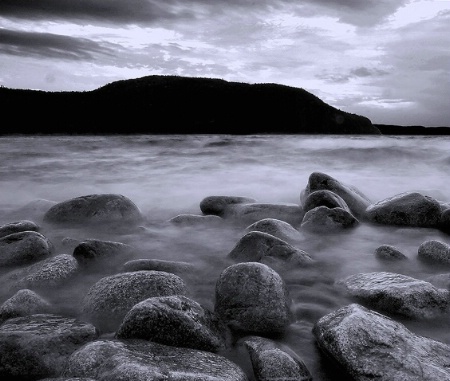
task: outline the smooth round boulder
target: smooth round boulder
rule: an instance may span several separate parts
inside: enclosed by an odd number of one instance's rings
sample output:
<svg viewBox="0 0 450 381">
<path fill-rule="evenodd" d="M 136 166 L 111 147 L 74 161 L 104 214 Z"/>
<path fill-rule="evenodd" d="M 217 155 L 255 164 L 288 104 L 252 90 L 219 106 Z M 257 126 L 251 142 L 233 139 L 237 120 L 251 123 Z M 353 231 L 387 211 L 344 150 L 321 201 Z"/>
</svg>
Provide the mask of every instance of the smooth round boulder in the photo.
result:
<svg viewBox="0 0 450 381">
<path fill-rule="evenodd" d="M 382 245 L 375 249 L 374 253 L 376 257 L 382 260 L 391 260 L 395 261 L 408 259 L 408 257 L 402 253 L 399 249 L 394 246 L 390 245 Z"/>
<path fill-rule="evenodd" d="M 149 298 L 133 306 L 124 318 L 116 334 L 116 338 L 123 339 L 142 339 L 167 345 L 217 352 L 225 347 L 225 337 L 223 336 L 226 331 L 215 315 L 193 300 L 181 295 Z"/>
<path fill-rule="evenodd" d="M 186 284 L 181 278 L 174 274 L 160 271 L 136 271 L 132 272 L 121 273 L 102 278 L 91 287 L 84 298 L 82 308 L 84 317 L 95 325 L 103 332 L 111 332 L 116 330 L 129 310 L 136 304 L 151 297 L 175 295 L 183 295 L 187 293 Z"/>
<path fill-rule="evenodd" d="M 128 198 L 122 195 L 116 194 L 93 194 L 75 198 L 58 203 L 50 208 L 44 215 L 44 222 L 54 224 L 71 224 L 75 225 L 92 224 L 106 224 L 123 223 L 125 227 L 128 224 L 138 224 L 142 222 L 143 217 L 138 207 Z"/>
<path fill-rule="evenodd" d="M 405 192 L 383 200 L 369 206 L 366 211 L 366 217 L 369 221 L 380 224 L 419 227 L 436 227 L 439 221 L 441 214 L 441 209 L 438 201 L 428 196 L 415 192 Z"/>
<path fill-rule="evenodd" d="M 252 203 L 256 202 L 256 200 L 252 198 L 239 196 L 210 196 L 203 199 L 200 203 L 200 208 L 202 212 L 206 215 L 215 215 L 220 216 L 224 213 L 225 209 L 231 205 L 239 204 Z"/>
<path fill-rule="evenodd" d="M 257 231 L 269 234 L 276 237 L 289 243 L 296 243 L 304 240 L 304 236 L 296 229 L 290 224 L 284 221 L 278 219 L 272 218 L 265 218 L 254 223 L 249 225 L 245 230 L 246 232 Z"/>
<path fill-rule="evenodd" d="M 206 215 L 184 214 L 180 214 L 170 219 L 169 222 L 173 225 L 179 227 L 210 227 L 219 226 L 223 222 L 222 218 L 216 215 Z"/>
<path fill-rule="evenodd" d="M 319 206 L 325 206 L 331 209 L 334 208 L 339 207 L 345 210 L 350 211 L 349 207 L 346 203 L 340 196 L 333 192 L 327 189 L 320 189 L 322 190 L 313 191 L 307 195 L 303 202 L 303 208 L 305 213 Z"/>
<path fill-rule="evenodd" d="M 444 242 L 436 240 L 429 240 L 424 242 L 419 246 L 418 251 L 418 258 L 426 262 L 430 263 L 439 264 L 450 265 L 450 245 Z"/>
<path fill-rule="evenodd" d="M 98 240 L 96 239 L 90 239 L 79 243 L 74 249 L 72 254 L 77 261 L 83 268 L 87 268 L 104 264 L 122 264 L 132 257 L 132 255 L 135 250 L 132 246 L 119 242 Z"/>
<path fill-rule="evenodd" d="M 215 293 L 215 302 L 214 311 L 233 331 L 261 334 L 281 334 L 291 322 L 292 318 L 289 295 L 285 283 L 278 273 L 265 264 L 254 262 L 246 262 L 232 265 L 223 270 L 216 284 Z"/>
<path fill-rule="evenodd" d="M 332 233 L 339 232 L 345 229 L 353 228 L 359 225 L 359 221 L 348 211 L 339 207 L 336 207 L 331 209 L 325 206 L 319 206 L 308 211 L 303 218 L 301 225 L 301 229 L 313 233 Z"/>
<path fill-rule="evenodd" d="M 39 229 L 39 226 L 35 223 L 33 221 L 27 220 L 21 220 L 19 221 L 13 222 L 5 224 L 1 226 L 0 227 L 0 238 L 2 238 L 10 234 L 22 232 L 27 231 L 36 231 L 36 233 Z"/>
</svg>

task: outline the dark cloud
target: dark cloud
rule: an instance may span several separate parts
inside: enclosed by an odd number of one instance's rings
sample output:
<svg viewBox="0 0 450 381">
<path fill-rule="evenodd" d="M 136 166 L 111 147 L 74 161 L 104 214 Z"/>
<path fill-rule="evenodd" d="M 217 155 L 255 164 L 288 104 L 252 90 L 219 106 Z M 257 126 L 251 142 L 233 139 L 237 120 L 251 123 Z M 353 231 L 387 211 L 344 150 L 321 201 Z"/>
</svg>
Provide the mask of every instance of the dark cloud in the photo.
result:
<svg viewBox="0 0 450 381">
<path fill-rule="evenodd" d="M 34 33 L 19 31 L 0 29 L 0 53 L 5 54 L 19 56 L 28 56 L 44 58 L 51 58 L 90 61 L 100 54 L 104 56 L 111 56 L 114 50 L 87 39 L 64 36 L 46 33 Z"/>
</svg>

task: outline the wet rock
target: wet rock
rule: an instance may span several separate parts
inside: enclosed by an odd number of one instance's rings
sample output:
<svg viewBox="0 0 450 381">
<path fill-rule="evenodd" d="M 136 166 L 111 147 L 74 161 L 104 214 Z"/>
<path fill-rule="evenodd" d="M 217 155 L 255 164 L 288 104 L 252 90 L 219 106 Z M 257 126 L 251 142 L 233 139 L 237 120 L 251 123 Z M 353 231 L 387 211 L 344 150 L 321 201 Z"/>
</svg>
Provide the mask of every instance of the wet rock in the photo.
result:
<svg viewBox="0 0 450 381">
<path fill-rule="evenodd" d="M 243 236 L 229 253 L 227 256 L 235 261 L 244 262 L 262 262 L 274 260 L 282 261 L 291 266 L 305 266 L 313 263 L 313 260 L 309 254 L 276 237 L 269 234 L 257 231 L 251 231 Z"/>
<path fill-rule="evenodd" d="M 169 222 L 175 226 L 186 227 L 198 227 L 196 226 L 206 227 L 219 226 L 223 222 L 222 218 L 216 215 L 206 215 L 184 214 L 180 214 L 170 219 Z"/>
<path fill-rule="evenodd" d="M 0 283 L 4 288 L 14 292 L 23 288 L 35 290 L 43 290 L 56 289 L 62 286 L 78 273 L 79 269 L 78 263 L 71 255 L 65 254 L 61 254 L 56 256 L 45 259 L 30 266 L 22 268 L 9 272 L 0 279 Z"/>
<path fill-rule="evenodd" d="M 307 185 L 301 195 L 301 200 L 303 204 L 306 200 L 307 196 L 316 191 L 321 190 L 328 190 L 340 196 L 348 206 L 353 215 L 357 218 L 363 218 L 367 207 L 372 203 L 369 198 L 353 186 L 347 185 L 326 174 L 319 172 L 313 172 L 309 177 Z"/>
<path fill-rule="evenodd" d="M 9 319 L 12 318 L 50 312 L 52 307 L 50 303 L 42 297 L 33 291 L 28 289 L 20 290 L 10 298 L 5 301 L 0 307 L 0 324 Z"/>
<path fill-rule="evenodd" d="M 76 225 L 91 224 L 111 224 L 115 223 L 132 224 L 139 224 L 144 219 L 138 207 L 129 199 L 123 195 L 115 194 L 93 194 L 75 198 L 61 202 L 51 207 L 44 215 L 44 221 L 53 224 L 72 224 Z"/>
<path fill-rule="evenodd" d="M 232 265 L 223 270 L 216 284 L 215 295 L 215 311 L 220 318 L 228 324 L 230 328 L 236 331 L 264 334 L 282 333 L 291 322 L 292 317 L 290 309 L 290 301 L 285 283 L 278 273 L 266 265 L 255 262 L 247 262 Z"/>
<path fill-rule="evenodd" d="M 39 229 L 39 226 L 33 222 L 28 220 L 22 220 L 14 222 L 13 222 L 0 226 L 0 238 L 2 238 L 10 234 L 12 234 L 27 231 L 36 231 L 36 233 Z"/>
<path fill-rule="evenodd" d="M 243 344 L 249 353 L 255 377 L 257 381 L 279 380 L 293 380 L 312 381 L 313 379 L 304 362 L 297 356 L 290 354 L 281 348 L 273 341 L 266 338 L 255 336 L 250 336 L 243 339 Z"/>
<path fill-rule="evenodd" d="M 408 257 L 402 253 L 399 249 L 394 246 L 390 245 L 382 245 L 377 248 L 376 248 L 374 253 L 377 258 L 384 260 L 396 260 L 394 261 L 408 259 Z"/>
<path fill-rule="evenodd" d="M 225 348 L 225 338 L 222 333 L 226 327 L 222 325 L 214 314 L 195 301 L 180 295 L 149 298 L 133 306 L 124 318 L 115 336 L 120 339 L 143 339 L 162 344 L 168 345 L 216 352 Z"/>
<path fill-rule="evenodd" d="M 257 231 L 269 234 L 276 237 L 289 243 L 296 243 L 302 241 L 304 237 L 301 232 L 300 232 L 287 222 L 272 218 L 265 218 L 254 223 L 248 226 L 245 230 L 246 232 Z"/>
<path fill-rule="evenodd" d="M 317 207 L 321 206 L 325 206 L 331 209 L 337 207 L 341 208 L 350 212 L 349 208 L 345 201 L 337 194 L 331 191 L 326 189 L 321 190 L 313 191 L 306 196 L 303 203 L 303 208 L 305 213 Z"/>
<path fill-rule="evenodd" d="M 448 290 L 435 288 L 431 283 L 400 274 L 385 272 L 373 272 L 371 273 L 362 273 L 346 277 L 336 283 L 343 288 L 347 294 L 369 307 L 381 312 L 418 319 L 427 319 L 439 316 L 448 311 L 450 304 L 450 294 Z"/>
<path fill-rule="evenodd" d="M 38 380 L 42 378 L 61 375 L 65 369 L 68 358 L 74 351 L 83 345 L 98 338 L 98 333 L 93 325 L 75 319 L 49 314 L 37 314 L 29 316 L 9 319 L 0 326 L 0 377 L 4 380 L 18 379 L 23 380 Z"/>
<path fill-rule="evenodd" d="M 138 271 L 134 272 L 126 272 L 102 278 L 91 287 L 83 301 L 83 313 L 87 320 L 91 322 L 98 327 L 101 331 L 108 332 L 116 330 L 129 310 L 136 304 L 146 299 L 157 296 L 184 295 L 187 291 L 185 282 L 181 278 L 174 274 L 158 271 Z"/>
<path fill-rule="evenodd" d="M 252 198 L 247 197 L 235 196 L 210 196 L 203 199 L 200 203 L 200 208 L 202 212 L 206 215 L 215 215 L 220 216 L 224 213 L 225 209 L 231 205 L 239 204 L 252 203 L 256 202 L 256 200 Z"/>
<path fill-rule="evenodd" d="M 445 209 L 447 210 L 442 211 L 438 224 L 438 228 L 445 233 L 450 234 L 450 209 Z"/>
<path fill-rule="evenodd" d="M 409 226 L 418 227 L 436 227 L 439 221 L 441 213 L 439 202 L 430 197 L 414 192 L 406 192 L 378 202 L 368 207 L 366 211 L 366 216 L 369 221 L 380 224 Z"/>
<path fill-rule="evenodd" d="M 381 381 L 421 381 L 425 380 L 434 381 L 440 381 L 450 379 L 449 361 L 450 357 L 450 346 L 434 340 L 416 335 L 401 324 L 387 317 L 356 304 L 352 304 L 341 308 L 323 317 L 314 325 L 313 332 L 320 348 L 339 363 L 355 381 L 366 381 L 375 379 Z"/>
<path fill-rule="evenodd" d="M 0 238 L 0 267 L 7 266 L 17 266 L 30 264 L 51 256 L 54 250 L 54 247 L 50 240 L 40 233 L 33 231 L 25 231 L 23 232 L 14 233 Z"/>
<path fill-rule="evenodd" d="M 429 240 L 424 242 L 419 246 L 418 251 L 418 258 L 422 260 L 430 263 L 450 265 L 450 246 L 446 243 L 436 240 Z"/>
<path fill-rule="evenodd" d="M 172 273 L 179 275 L 183 275 L 191 272 L 195 270 L 195 266 L 192 264 L 187 262 L 173 261 L 164 260 L 156 259 L 134 259 L 126 262 L 122 267 L 122 272 L 129 272 L 145 270 L 151 270 L 167 272 Z"/>
<path fill-rule="evenodd" d="M 147 380 L 218 381 L 248 381 L 247 376 L 238 366 L 224 357 L 213 353 L 187 348 L 179 348 L 141 340 L 127 340 L 123 342 L 115 340 L 99 340 L 86 345 L 73 353 L 69 360 L 65 374 L 78 377 L 91 377 L 99 381 L 119 380 L 124 381 Z"/>
<path fill-rule="evenodd" d="M 239 223 L 248 225 L 267 218 L 277 219 L 288 223 L 294 226 L 299 226 L 304 216 L 304 212 L 302 207 L 296 204 L 283 204 L 261 203 L 248 203 L 246 204 L 239 204 L 230 206 L 223 212 L 223 218 L 230 219 Z"/>
<path fill-rule="evenodd" d="M 86 240 L 80 243 L 74 248 L 73 255 L 74 257 L 83 268 L 101 265 L 104 263 L 113 264 L 122 264 L 132 257 L 132 255 L 135 250 L 132 246 L 119 242 L 90 239 L 91 240 Z"/>
<path fill-rule="evenodd" d="M 305 215 L 301 224 L 301 229 L 307 231 L 315 233 L 332 233 L 342 231 L 342 230 L 355 227 L 359 225 L 359 221 L 349 212 L 339 207 L 333 208 L 331 209 L 325 206 L 320 206 L 308 211 Z"/>
</svg>

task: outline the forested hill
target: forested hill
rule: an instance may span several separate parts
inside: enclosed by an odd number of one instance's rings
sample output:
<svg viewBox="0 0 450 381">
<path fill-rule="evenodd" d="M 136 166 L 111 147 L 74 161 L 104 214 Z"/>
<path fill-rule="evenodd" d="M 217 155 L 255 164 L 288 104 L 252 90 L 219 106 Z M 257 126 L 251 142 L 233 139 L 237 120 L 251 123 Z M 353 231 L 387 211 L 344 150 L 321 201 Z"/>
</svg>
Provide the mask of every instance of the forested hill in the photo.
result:
<svg viewBox="0 0 450 381">
<path fill-rule="evenodd" d="M 327 104 L 312 94 L 302 89 L 276 84 L 248 84 L 217 79 L 170 76 L 149 76 L 140 78 L 114 82 L 92 91 L 82 92 L 50 92 L 0 88 L 0 101 L 3 121 L 0 134 L 110 134 L 114 133 L 179 134 L 252 134 L 261 133 L 284 134 L 380 134 L 379 130 L 365 117 L 344 112 Z"/>
</svg>

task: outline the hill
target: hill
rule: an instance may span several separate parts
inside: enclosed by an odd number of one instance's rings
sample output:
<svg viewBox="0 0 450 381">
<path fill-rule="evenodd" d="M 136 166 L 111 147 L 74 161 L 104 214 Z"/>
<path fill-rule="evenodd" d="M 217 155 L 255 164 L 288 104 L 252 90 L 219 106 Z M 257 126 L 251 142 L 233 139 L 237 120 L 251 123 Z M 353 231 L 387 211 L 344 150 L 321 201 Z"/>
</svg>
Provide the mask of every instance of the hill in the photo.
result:
<svg viewBox="0 0 450 381">
<path fill-rule="evenodd" d="M 312 94 L 302 89 L 276 84 L 248 84 L 217 79 L 170 76 L 149 76 L 141 78 L 117 81 L 89 92 L 50 92 L 0 88 L 0 101 L 3 111 L 3 119 L 10 121 L 2 125 L 1 134 L 135 134 L 139 133 L 152 134 L 254 134 L 258 133 L 279 134 L 380 134 L 379 130 L 365 117 L 341 111 L 327 104 Z"/>
</svg>

